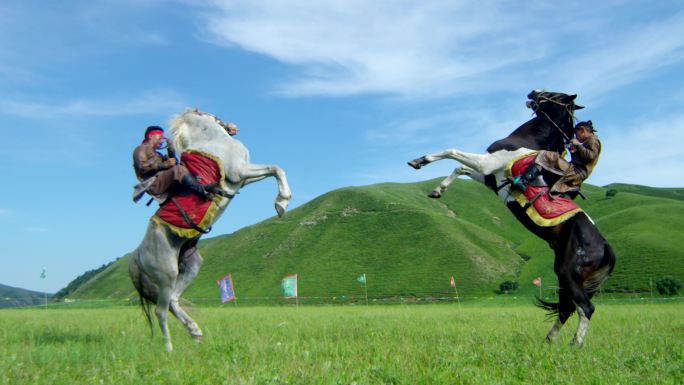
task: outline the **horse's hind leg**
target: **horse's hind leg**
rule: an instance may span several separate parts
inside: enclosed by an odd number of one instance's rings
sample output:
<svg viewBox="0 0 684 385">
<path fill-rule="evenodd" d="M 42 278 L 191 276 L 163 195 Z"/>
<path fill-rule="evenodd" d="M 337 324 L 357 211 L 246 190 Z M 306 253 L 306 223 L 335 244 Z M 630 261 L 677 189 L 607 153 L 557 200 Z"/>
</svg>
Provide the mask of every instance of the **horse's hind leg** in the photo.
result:
<svg viewBox="0 0 684 385">
<path fill-rule="evenodd" d="M 155 312 L 163 335 L 165 340 L 165 346 L 167 351 L 172 351 L 172 346 L 167 322 L 168 320 L 168 311 L 173 294 L 173 290 L 178 274 L 178 261 L 177 257 L 180 246 L 179 240 L 175 237 L 164 227 L 151 222 L 146 235 L 139 249 L 139 254 L 141 265 L 141 271 L 146 274 L 150 282 L 156 286 L 157 295 Z"/>
<path fill-rule="evenodd" d="M 572 292 L 572 297 L 579 319 L 577 328 L 572 343 L 581 346 L 583 343 L 589 324 L 589 322 L 594 311 L 594 306 L 587 295 L 584 291 L 582 283 L 575 281 L 571 282 Z"/>
<path fill-rule="evenodd" d="M 575 310 L 575 307 L 569 295 L 568 290 L 561 287 L 559 291 L 558 315 L 557 319 L 555 323 L 549 332 L 546 337 L 546 341 L 550 343 L 555 342 L 558 337 L 560 330 L 567 320 L 572 314 Z"/>
<path fill-rule="evenodd" d="M 583 345 L 584 340 L 589 324 L 590 316 L 586 314 L 582 306 L 577 306 L 577 313 L 579 318 L 578 325 L 575 335 L 573 339 L 573 343 L 579 346 Z"/>
<path fill-rule="evenodd" d="M 165 342 L 165 348 L 167 352 L 171 352 L 173 348 L 168 328 L 168 314 L 169 308 L 171 301 L 172 289 L 167 287 L 160 287 L 160 290 L 155 311 Z"/>
<path fill-rule="evenodd" d="M 170 305 L 171 312 L 184 324 L 192 338 L 199 341 L 203 335 L 202 331 L 194 320 L 182 308 L 179 303 L 180 297 L 198 273 L 203 260 L 196 247 L 194 246 L 184 252 L 180 260 L 179 275 L 174 286 L 173 295 Z"/>
</svg>

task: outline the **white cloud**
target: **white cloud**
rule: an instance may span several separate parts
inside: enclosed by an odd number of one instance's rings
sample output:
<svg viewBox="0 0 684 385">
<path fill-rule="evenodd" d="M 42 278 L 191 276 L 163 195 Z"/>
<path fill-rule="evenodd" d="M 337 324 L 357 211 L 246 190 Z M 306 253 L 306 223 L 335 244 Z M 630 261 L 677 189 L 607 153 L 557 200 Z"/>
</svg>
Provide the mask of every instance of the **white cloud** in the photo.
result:
<svg viewBox="0 0 684 385">
<path fill-rule="evenodd" d="M 518 27 L 519 24 L 530 24 L 534 15 L 515 10 L 516 18 L 510 17 L 508 10 L 495 3 L 480 3 L 441 1 L 410 3 L 360 1 L 281 2 L 214 1 L 220 12 L 207 13 L 207 29 L 216 42 L 271 56 L 279 61 L 302 67 L 303 74 L 292 82 L 281 85 L 280 92 L 291 95 L 345 95 L 361 93 L 387 93 L 409 96 L 419 94 L 424 96 L 443 95 L 465 90 L 471 79 L 505 66 L 540 58 L 545 44 L 529 45 L 525 43 L 534 37 L 535 31 Z"/>
<path fill-rule="evenodd" d="M 607 127 L 599 133 L 603 146 L 601 157 L 599 162 L 588 182 L 594 184 L 603 185 L 616 182 L 639 184 L 657 187 L 684 187 L 684 160 L 682 146 L 684 142 L 684 114 L 661 116 L 656 119 L 642 118 L 634 124 L 632 128 L 618 127 Z"/>
<path fill-rule="evenodd" d="M 76 117 L 87 116 L 120 116 L 153 113 L 168 114 L 183 109 L 187 104 L 185 98 L 175 91 L 166 89 L 159 89 L 146 92 L 131 98 L 124 98 L 104 100 L 80 99 L 59 103 L 60 102 L 26 100 L 5 98 L 0 100 L 0 114 L 19 116 L 24 117 L 52 119 L 57 116 L 62 117 L 66 115 L 72 115 Z"/>
<path fill-rule="evenodd" d="M 61 71 L 68 72 L 81 63 L 86 62 L 93 67 L 100 59 L 111 60 L 113 54 L 119 54 L 131 47 L 159 46 L 173 43 L 168 36 L 175 24 L 168 22 L 169 5 L 178 5 L 162 1 L 103 0 L 92 2 L 54 2 L 14 1 L 9 4 L 0 4 L 0 82 L 12 84 L 26 84 L 49 83 L 58 78 Z"/>
<path fill-rule="evenodd" d="M 607 28 L 603 26 L 595 30 L 598 43 L 588 45 L 587 49 L 573 53 L 573 56 L 558 62 L 562 65 L 552 67 L 555 72 L 565 74 L 558 84 L 559 89 L 571 89 L 580 90 L 591 97 L 603 94 L 621 86 L 633 83 L 652 76 L 661 68 L 681 63 L 684 59 L 684 11 L 667 18 L 657 20 L 641 25 L 631 25 L 617 33 L 603 34 L 600 28 Z"/>
<path fill-rule="evenodd" d="M 564 89 L 582 89 L 583 93 L 598 94 L 641 79 L 662 67 L 682 61 L 681 49 L 684 43 L 684 14 L 679 14 L 660 20 L 626 23 L 619 15 L 635 11 L 633 5 L 616 2 L 597 4 L 565 4 L 531 1 L 524 3 L 431 1 L 425 2 L 386 1 L 382 2 L 354 1 L 283 2 L 274 0 L 262 2 L 215 0 L 211 11 L 203 13 L 209 38 L 213 42 L 262 54 L 291 65 L 299 72 L 297 76 L 277 86 L 277 91 L 290 96 L 315 95 L 349 95 L 367 93 L 379 93 L 412 98 L 434 97 L 554 86 Z"/>
</svg>

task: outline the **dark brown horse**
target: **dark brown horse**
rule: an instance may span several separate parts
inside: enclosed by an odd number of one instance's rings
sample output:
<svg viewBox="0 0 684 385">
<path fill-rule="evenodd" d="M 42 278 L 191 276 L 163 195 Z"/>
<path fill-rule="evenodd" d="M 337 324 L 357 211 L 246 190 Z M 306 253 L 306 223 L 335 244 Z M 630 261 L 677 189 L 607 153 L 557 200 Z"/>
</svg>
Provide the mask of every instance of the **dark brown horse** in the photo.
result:
<svg viewBox="0 0 684 385">
<path fill-rule="evenodd" d="M 576 96 L 535 90 L 528 95 L 527 106 L 533 110 L 536 116 L 519 127 L 507 137 L 490 145 L 486 154 L 472 154 L 453 149 L 415 159 L 408 164 L 416 169 L 435 161 L 445 159 L 454 159 L 464 165 L 455 169 L 451 175 L 442 181 L 438 187 L 428 195 L 433 198 L 439 198 L 453 180 L 460 175 L 467 175 L 491 188 L 504 202 L 509 209 L 526 228 L 548 243 L 555 255 L 554 270 L 558 278 L 559 290 L 559 303 L 551 303 L 538 298 L 536 304 L 559 317 L 547 336 L 547 341 L 552 342 L 556 339 L 561 327 L 574 312 L 578 312 L 579 322 L 573 341 L 576 345 L 582 345 L 591 318 L 595 309 L 591 299 L 612 271 L 616 261 L 612 248 L 600 233 L 591 219 L 582 211 L 564 222 L 548 227 L 538 225 L 530 219 L 525 210 L 514 198 L 505 171 L 511 161 L 534 151 L 545 150 L 562 153 L 573 134 L 574 111 L 583 107 L 574 104 Z M 550 186 L 558 176 L 551 173 L 544 173 L 544 177 Z"/>
</svg>

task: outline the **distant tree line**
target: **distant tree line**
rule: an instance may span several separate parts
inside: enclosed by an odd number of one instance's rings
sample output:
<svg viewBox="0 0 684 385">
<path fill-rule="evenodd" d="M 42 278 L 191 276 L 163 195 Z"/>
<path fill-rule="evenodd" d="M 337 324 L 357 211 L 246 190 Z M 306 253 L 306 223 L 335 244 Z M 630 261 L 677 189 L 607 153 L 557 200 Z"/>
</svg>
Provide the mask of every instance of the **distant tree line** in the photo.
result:
<svg viewBox="0 0 684 385">
<path fill-rule="evenodd" d="M 96 275 L 104 270 L 115 262 L 117 260 L 104 264 L 100 267 L 92 270 L 87 271 L 79 276 L 75 279 L 70 282 L 67 286 L 56 293 L 53 298 L 57 301 L 62 299 L 73 293 L 76 289 Z"/>
</svg>

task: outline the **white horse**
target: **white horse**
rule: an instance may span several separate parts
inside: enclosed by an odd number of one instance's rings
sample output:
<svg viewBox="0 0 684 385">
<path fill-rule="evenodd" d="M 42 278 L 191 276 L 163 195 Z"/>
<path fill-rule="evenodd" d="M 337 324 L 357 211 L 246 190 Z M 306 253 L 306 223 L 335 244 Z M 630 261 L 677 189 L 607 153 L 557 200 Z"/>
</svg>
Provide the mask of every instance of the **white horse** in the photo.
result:
<svg viewBox="0 0 684 385">
<path fill-rule="evenodd" d="M 167 323 L 168 310 L 184 324 L 192 338 L 199 341 L 203 334 L 196 322 L 180 307 L 179 298 L 198 273 L 202 260 L 196 246 L 200 236 L 190 239 L 178 236 L 166 226 L 150 220 L 144 239 L 134 253 L 129 265 L 129 274 L 141 298 L 146 315 L 151 327 L 150 303 L 156 303 L 155 312 L 164 338 L 167 352 L 173 349 Z M 251 164 L 248 150 L 241 142 L 228 135 L 222 122 L 213 115 L 195 110 L 188 109 L 171 122 L 171 135 L 178 154 L 182 154 L 185 150 L 194 150 L 210 154 L 219 159 L 225 171 L 225 179 L 218 184 L 223 196 L 218 203 L 218 213 L 214 218 L 214 222 L 218 219 L 230 202 L 233 196 L 244 186 L 271 176 L 276 178 L 278 185 L 278 194 L 275 201 L 277 216 L 283 216 L 292 195 L 284 171 L 276 165 Z"/>
</svg>

